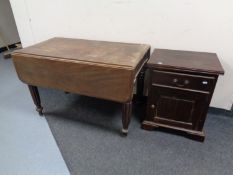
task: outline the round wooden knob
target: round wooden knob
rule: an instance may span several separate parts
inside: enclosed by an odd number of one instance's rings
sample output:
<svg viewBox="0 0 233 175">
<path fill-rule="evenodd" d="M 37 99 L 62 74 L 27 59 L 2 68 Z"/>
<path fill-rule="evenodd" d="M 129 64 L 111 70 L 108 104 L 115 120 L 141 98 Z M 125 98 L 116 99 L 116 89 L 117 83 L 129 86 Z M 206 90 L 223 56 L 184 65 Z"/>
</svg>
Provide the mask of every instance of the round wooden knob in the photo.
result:
<svg viewBox="0 0 233 175">
<path fill-rule="evenodd" d="M 173 80 L 174 83 L 177 83 L 178 81 L 177 77 L 176 79 L 175 77 Z"/>
<path fill-rule="evenodd" d="M 189 80 L 185 80 L 184 83 L 184 84 L 188 85 L 186 84 L 189 84 Z"/>
<path fill-rule="evenodd" d="M 154 103 L 153 105 L 152 103 L 151 108 L 154 109 L 155 107 Z"/>
</svg>

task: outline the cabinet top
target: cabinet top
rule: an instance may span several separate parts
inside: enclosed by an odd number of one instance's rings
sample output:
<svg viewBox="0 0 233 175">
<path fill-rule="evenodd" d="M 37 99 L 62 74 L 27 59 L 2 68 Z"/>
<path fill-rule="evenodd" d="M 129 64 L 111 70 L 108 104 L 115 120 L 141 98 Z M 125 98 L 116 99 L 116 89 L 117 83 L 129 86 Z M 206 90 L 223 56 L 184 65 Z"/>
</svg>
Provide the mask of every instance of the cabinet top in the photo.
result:
<svg viewBox="0 0 233 175">
<path fill-rule="evenodd" d="M 100 41 L 79 39 L 63 38 L 53 38 L 46 41 L 25 48 L 20 50 L 15 51 L 14 54 L 24 54 L 31 55 L 42 56 L 49 58 L 61 59 L 94 63 L 101 64 L 110 65 L 114 65 L 118 66 L 123 67 L 135 68 L 138 64 L 143 58 L 146 53 L 150 48 L 150 46 L 145 44 L 140 44 L 124 43 L 114 42 Z"/>
<path fill-rule="evenodd" d="M 214 53 L 197 52 L 189 51 L 168 50 L 166 49 L 155 49 L 152 54 L 151 57 L 147 63 L 148 67 L 159 68 L 167 68 L 179 70 L 194 71 L 206 73 L 217 74 L 224 74 L 224 70 L 216 54 Z"/>
</svg>

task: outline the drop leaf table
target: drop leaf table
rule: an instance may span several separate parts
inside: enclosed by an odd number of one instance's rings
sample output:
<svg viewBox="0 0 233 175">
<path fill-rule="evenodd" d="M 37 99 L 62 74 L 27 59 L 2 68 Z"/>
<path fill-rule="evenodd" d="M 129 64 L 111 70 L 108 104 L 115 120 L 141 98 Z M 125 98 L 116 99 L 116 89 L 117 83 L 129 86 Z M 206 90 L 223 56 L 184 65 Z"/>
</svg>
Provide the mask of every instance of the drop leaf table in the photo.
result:
<svg viewBox="0 0 233 175">
<path fill-rule="evenodd" d="M 136 44 L 112 42 L 63 38 L 53 38 L 46 41 L 18 50 L 13 53 L 13 59 L 17 74 L 20 80 L 25 83 L 28 84 L 31 95 L 36 106 L 37 111 L 41 114 L 43 109 L 41 105 L 41 101 L 37 87 L 44 87 L 58 89 L 67 92 L 77 93 L 83 95 L 109 100 L 122 103 L 122 122 L 123 126 L 122 133 L 127 134 L 130 120 L 132 107 L 133 89 L 135 82 L 137 82 L 137 93 L 138 97 L 143 96 L 143 81 L 145 69 L 144 65 L 148 59 L 150 54 L 150 46 L 143 44 Z"/>
</svg>

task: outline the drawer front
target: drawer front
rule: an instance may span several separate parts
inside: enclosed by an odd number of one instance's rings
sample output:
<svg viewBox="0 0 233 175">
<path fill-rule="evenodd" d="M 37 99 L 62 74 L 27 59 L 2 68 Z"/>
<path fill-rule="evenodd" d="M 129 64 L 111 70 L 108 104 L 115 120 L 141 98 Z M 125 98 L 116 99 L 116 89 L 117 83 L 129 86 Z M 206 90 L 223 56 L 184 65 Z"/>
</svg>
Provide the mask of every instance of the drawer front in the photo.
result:
<svg viewBox="0 0 233 175">
<path fill-rule="evenodd" d="M 152 84 L 157 84 L 170 86 L 174 87 L 190 89 L 204 91 L 211 91 L 214 86 L 215 81 L 215 77 L 209 76 L 205 76 L 180 73 L 170 72 L 166 71 L 152 70 Z"/>
</svg>

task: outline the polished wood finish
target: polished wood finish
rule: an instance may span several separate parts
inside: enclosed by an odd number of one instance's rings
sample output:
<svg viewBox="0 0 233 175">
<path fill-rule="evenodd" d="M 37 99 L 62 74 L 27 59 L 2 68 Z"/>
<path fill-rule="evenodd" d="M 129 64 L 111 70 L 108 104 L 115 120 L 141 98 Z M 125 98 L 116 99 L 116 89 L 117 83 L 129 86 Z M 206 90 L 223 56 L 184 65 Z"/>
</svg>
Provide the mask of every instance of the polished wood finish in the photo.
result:
<svg viewBox="0 0 233 175">
<path fill-rule="evenodd" d="M 133 74 L 133 70 L 110 66 L 79 62 L 73 62 L 47 59 L 43 58 L 42 60 L 40 56 L 34 56 L 28 55 L 18 54 L 14 56 L 14 61 L 16 69 L 18 73 L 19 79 L 28 84 L 32 84 L 36 86 L 40 86 L 50 88 L 54 88 L 65 91 L 70 92 L 77 93 L 88 96 L 94 97 L 121 102 L 129 101 L 132 97 L 133 81 L 134 81 Z"/>
<path fill-rule="evenodd" d="M 40 115 L 42 116 L 43 114 L 42 110 L 43 112 L 43 107 L 41 106 L 41 102 L 38 89 L 36 86 L 28 85 L 30 93 L 32 97 L 33 101 L 36 106 L 36 110 L 39 114 Z"/>
<path fill-rule="evenodd" d="M 137 65 L 142 59 L 147 52 L 150 47 L 149 45 L 143 44 L 124 43 L 116 42 L 100 41 L 79 39 L 63 38 L 53 38 L 48 40 L 20 50 L 15 51 L 14 54 L 18 53 L 21 54 L 33 55 L 42 56 L 41 59 L 53 59 L 67 61 L 75 61 L 96 64 L 101 64 L 109 66 L 124 67 L 134 68 L 141 65 Z"/>
<path fill-rule="evenodd" d="M 209 76 L 188 74 L 173 72 L 165 71 L 153 70 L 152 73 L 152 83 L 156 84 L 160 84 L 170 86 L 196 90 L 199 91 L 210 91 L 213 86 L 215 82 L 215 77 L 213 76 Z"/>
<path fill-rule="evenodd" d="M 86 62 L 106 65 L 110 65 L 118 67 L 125 67 L 134 68 L 138 66 L 138 64 L 142 59 L 150 47 L 149 45 L 143 44 L 122 43 L 118 42 L 100 41 L 79 39 L 63 38 L 53 38 L 48 40 L 34 45 L 20 50 L 16 50 L 14 53 L 24 54 L 31 55 L 44 56 L 48 59 L 53 59 L 60 60 L 60 59 L 68 61 L 77 61 L 82 62 L 80 61 Z"/>
<path fill-rule="evenodd" d="M 136 78 L 149 56 L 149 45 L 119 43 L 72 39 L 58 38 L 54 38 L 36 45 L 14 52 L 13 57 L 14 62 L 19 78 L 25 83 L 43 87 L 54 88 L 83 95 L 121 102 L 125 102 L 132 99 L 132 92 L 134 83 Z"/>
<path fill-rule="evenodd" d="M 130 102 L 123 103 L 122 108 L 122 122 L 123 126 L 122 131 L 123 134 L 127 135 L 128 131 L 128 127 L 130 122 L 132 111 L 132 101 L 128 101 Z"/>
<path fill-rule="evenodd" d="M 224 73 L 224 71 L 218 58 L 216 54 L 216 53 L 197 52 L 189 51 L 168 50 L 166 49 L 156 49 L 153 53 L 147 65 L 149 67 L 160 68 L 166 68 L 174 70 L 188 71 L 190 72 L 191 71 L 200 73 L 215 74 L 219 75 Z"/>
<path fill-rule="evenodd" d="M 133 87 L 144 65 L 148 60 L 150 53 L 150 46 L 143 44 L 135 44 L 88 40 L 78 39 L 58 38 L 54 38 L 44 42 L 13 52 L 13 60 L 19 79 L 25 83 L 33 86 L 53 88 L 68 92 L 77 93 L 83 95 L 124 103 L 132 102 L 133 94 Z M 138 94 L 141 94 L 141 89 L 142 82 L 140 82 L 138 86 Z M 124 127 L 125 131 L 128 128 Z M 123 115 L 125 118 L 127 115 Z M 124 121 L 128 121 L 126 118 Z"/>
<path fill-rule="evenodd" d="M 220 63 L 217 59 L 216 54 L 195 52 L 162 50 L 156 49 L 148 62 L 149 72 L 149 86 L 148 84 L 149 91 L 147 105 L 147 113 L 145 119 L 142 124 L 143 129 L 151 130 L 156 127 L 163 127 L 183 131 L 192 135 L 195 140 L 204 141 L 205 135 L 203 131 L 203 128 L 207 112 L 218 77 L 218 75 L 224 73 L 223 69 Z M 213 61 L 213 67 L 210 65 Z M 203 65 L 199 67 L 196 65 Z"/>
</svg>

